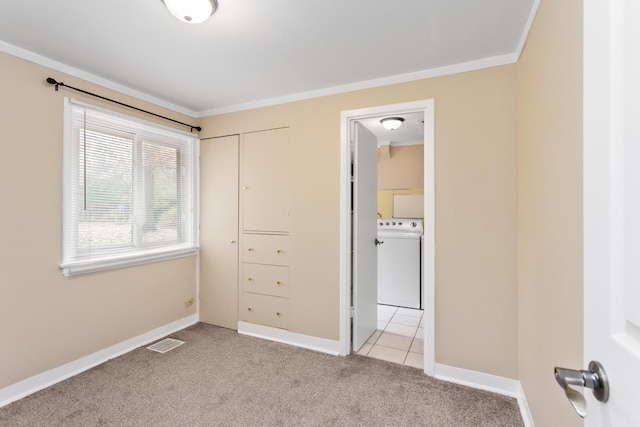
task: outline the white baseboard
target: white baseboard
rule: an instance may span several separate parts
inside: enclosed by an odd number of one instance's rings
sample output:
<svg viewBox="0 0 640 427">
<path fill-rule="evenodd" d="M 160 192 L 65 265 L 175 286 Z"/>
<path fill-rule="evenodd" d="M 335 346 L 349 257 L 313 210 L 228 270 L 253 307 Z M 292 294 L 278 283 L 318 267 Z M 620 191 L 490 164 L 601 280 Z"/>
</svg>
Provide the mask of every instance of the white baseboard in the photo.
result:
<svg viewBox="0 0 640 427">
<path fill-rule="evenodd" d="M 518 402 L 521 413 L 525 427 L 535 427 L 530 409 L 528 405 L 524 390 L 521 383 L 519 385 L 519 389 Z"/>
<path fill-rule="evenodd" d="M 434 377 L 438 379 L 500 394 L 516 398 L 518 403 L 525 427 L 534 427 L 533 421 L 526 399 L 524 391 L 521 385 L 520 381 L 516 380 L 484 373 L 449 366 L 436 363 Z"/>
<path fill-rule="evenodd" d="M 172 333 L 192 325 L 198 322 L 198 314 L 196 313 L 122 342 L 89 355 L 21 381 L 0 390 L 0 407 L 8 404 L 80 373 L 98 365 Z"/>
<path fill-rule="evenodd" d="M 238 333 L 246 335 L 283 343 L 308 349 L 333 355 L 340 355 L 340 345 L 339 341 L 331 340 L 295 333 L 282 329 L 265 326 L 241 321 L 238 321 Z"/>
</svg>

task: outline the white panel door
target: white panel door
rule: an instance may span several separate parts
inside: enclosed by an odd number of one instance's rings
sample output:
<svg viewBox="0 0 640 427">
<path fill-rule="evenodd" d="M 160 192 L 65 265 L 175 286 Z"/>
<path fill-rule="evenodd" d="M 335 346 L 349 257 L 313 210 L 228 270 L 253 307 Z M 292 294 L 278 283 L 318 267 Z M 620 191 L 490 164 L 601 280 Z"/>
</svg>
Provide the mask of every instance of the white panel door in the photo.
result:
<svg viewBox="0 0 640 427">
<path fill-rule="evenodd" d="M 584 276 L 584 349 L 585 365 L 593 359 L 601 362 L 609 378 L 610 396 L 606 403 L 598 402 L 588 388 L 584 390 L 587 401 L 587 415 L 585 421 L 587 427 L 623 427 L 640 426 L 640 392 L 638 386 L 640 379 L 640 24 L 640 3 L 636 0 L 586 0 L 584 4 Z"/>
<path fill-rule="evenodd" d="M 234 135 L 201 141 L 200 160 L 200 312 L 200 321 L 237 330 L 238 314 L 238 221 L 239 135 Z"/>
<path fill-rule="evenodd" d="M 357 121 L 354 130 L 354 144 L 353 227 L 353 294 L 352 298 L 354 310 L 352 347 L 352 351 L 358 351 L 377 328 L 377 250 L 376 246 L 377 228 L 377 137 Z"/>
</svg>

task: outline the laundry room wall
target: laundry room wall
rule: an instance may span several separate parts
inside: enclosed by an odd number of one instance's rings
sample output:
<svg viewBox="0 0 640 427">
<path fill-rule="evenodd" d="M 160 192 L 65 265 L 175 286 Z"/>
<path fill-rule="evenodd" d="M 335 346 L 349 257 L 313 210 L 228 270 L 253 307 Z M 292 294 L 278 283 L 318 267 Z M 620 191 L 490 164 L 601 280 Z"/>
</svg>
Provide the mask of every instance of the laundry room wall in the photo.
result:
<svg viewBox="0 0 640 427">
<path fill-rule="evenodd" d="M 392 146 L 390 148 L 390 158 L 378 158 L 377 165 L 377 188 L 381 190 L 410 189 L 423 188 L 424 164 L 424 146 L 421 142 L 420 144 Z"/>
<path fill-rule="evenodd" d="M 436 266 L 436 361 L 443 364 L 517 379 L 516 193 L 517 178 L 515 66 L 508 65 L 453 75 L 339 94 L 255 109 L 202 118 L 203 138 L 288 126 L 290 130 L 293 173 L 291 196 L 290 238 L 292 250 L 290 261 L 290 331 L 335 340 L 339 340 L 340 192 L 340 115 L 342 111 L 435 98 Z"/>
<path fill-rule="evenodd" d="M 424 143 L 417 143 L 415 144 L 391 146 L 389 152 L 390 156 L 388 158 L 379 156 L 377 162 L 377 200 L 378 206 L 377 211 L 384 218 L 390 218 L 394 216 L 393 203 L 394 195 L 424 195 Z M 423 217 L 419 215 L 415 217 Z"/>
</svg>

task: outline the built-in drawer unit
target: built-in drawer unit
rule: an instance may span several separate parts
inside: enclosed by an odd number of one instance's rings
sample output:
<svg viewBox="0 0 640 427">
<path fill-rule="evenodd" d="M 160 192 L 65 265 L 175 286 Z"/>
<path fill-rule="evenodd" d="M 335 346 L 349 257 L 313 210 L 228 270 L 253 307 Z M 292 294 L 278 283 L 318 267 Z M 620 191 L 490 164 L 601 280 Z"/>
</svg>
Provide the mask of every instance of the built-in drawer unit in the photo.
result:
<svg viewBox="0 0 640 427">
<path fill-rule="evenodd" d="M 289 268 L 285 266 L 278 266 L 248 263 L 243 263 L 243 270 L 242 275 L 243 291 L 265 295 L 269 295 L 283 297 L 289 297 Z"/>
<path fill-rule="evenodd" d="M 243 234 L 243 254 L 242 258 L 244 263 L 251 263 L 275 265 L 285 266 L 289 266 L 289 236 L 283 235 L 249 234 Z"/>
<path fill-rule="evenodd" d="M 289 325 L 289 315 L 288 313 L 289 299 L 280 297 L 243 292 L 242 295 L 242 301 L 240 311 L 240 316 L 242 320 L 253 323 L 280 328 L 288 329 Z"/>
</svg>

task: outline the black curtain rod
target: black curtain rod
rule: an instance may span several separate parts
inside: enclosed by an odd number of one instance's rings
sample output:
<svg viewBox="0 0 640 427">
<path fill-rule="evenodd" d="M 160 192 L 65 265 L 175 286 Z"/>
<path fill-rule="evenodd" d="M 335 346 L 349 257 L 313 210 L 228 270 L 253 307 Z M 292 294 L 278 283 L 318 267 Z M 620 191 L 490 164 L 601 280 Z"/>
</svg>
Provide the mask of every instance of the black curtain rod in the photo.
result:
<svg viewBox="0 0 640 427">
<path fill-rule="evenodd" d="M 192 133 L 194 129 L 199 132 L 203 129 L 199 126 L 195 126 L 175 120 L 171 118 L 154 113 L 143 109 L 120 102 L 97 94 L 93 93 L 71 86 L 67 85 L 62 82 L 59 82 L 49 76 L 46 80 L 49 84 L 55 85 L 55 91 L 58 91 L 60 85 L 61 86 L 66 87 L 73 90 L 107 101 L 126 107 L 158 117 L 176 123 L 183 125 L 190 128 Z"/>
</svg>

